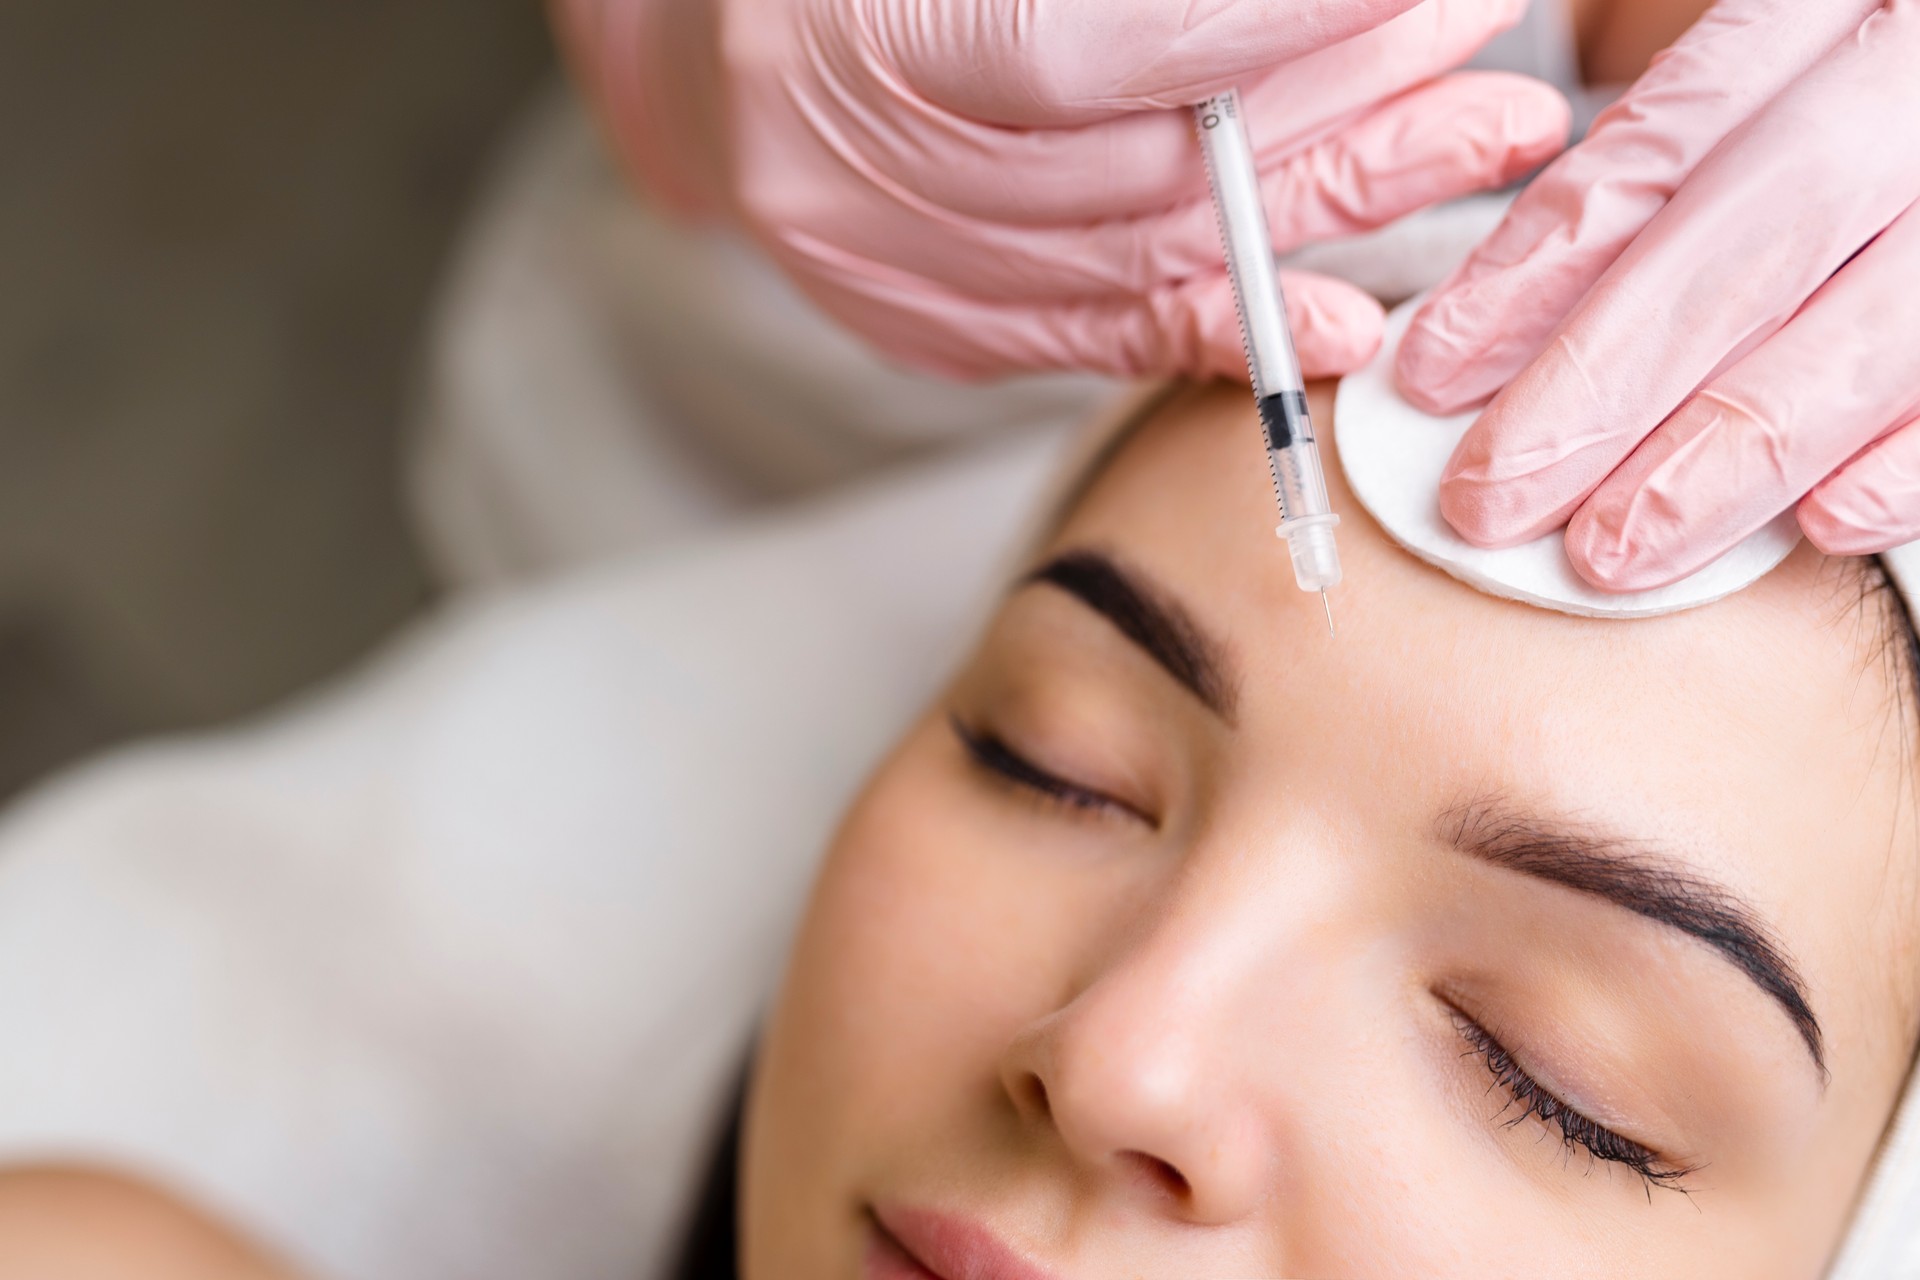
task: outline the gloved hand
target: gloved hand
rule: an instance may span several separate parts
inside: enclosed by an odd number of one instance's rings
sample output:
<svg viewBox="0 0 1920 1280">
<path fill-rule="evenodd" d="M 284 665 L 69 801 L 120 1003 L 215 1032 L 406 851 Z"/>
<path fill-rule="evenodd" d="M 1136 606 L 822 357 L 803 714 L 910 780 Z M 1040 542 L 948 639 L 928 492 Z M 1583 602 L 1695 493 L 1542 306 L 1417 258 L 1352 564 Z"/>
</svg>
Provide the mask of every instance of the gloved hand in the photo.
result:
<svg viewBox="0 0 1920 1280">
<path fill-rule="evenodd" d="M 801 0 L 711 0 L 713 31 L 682 17 L 703 7 L 683 0 L 561 0 L 576 58 L 643 179 L 686 205 L 730 210 L 825 310 L 900 361 L 962 377 L 1044 368 L 1246 376 L 1239 332 L 1188 104 L 1240 83 L 1279 248 L 1373 227 L 1438 200 L 1505 182 L 1541 163 L 1565 142 L 1566 106 L 1549 88 L 1519 77 L 1476 73 L 1435 79 L 1520 15 L 1525 0 Z M 1303 364 L 1317 375 L 1355 368 L 1378 347 L 1381 312 L 1361 291 L 1327 278 L 1291 274 L 1284 279 Z M 718 118 L 724 163 L 712 163 L 701 134 Z"/>
<path fill-rule="evenodd" d="M 1920 97 L 1920 0 L 1722 0 L 1574 147 L 1529 187 L 1501 226 L 1427 303 L 1408 332 L 1397 363 L 1403 391 L 1430 412 L 1456 412 L 1500 392 L 1457 449 L 1442 484 L 1441 510 L 1467 539 L 1490 546 L 1528 540 L 1569 521 L 1565 545 L 1577 570 L 1597 586 L 1623 590 L 1665 585 L 1700 567 L 1795 503 L 1804 533 L 1829 554 L 1867 554 L 1920 536 Z"/>
</svg>

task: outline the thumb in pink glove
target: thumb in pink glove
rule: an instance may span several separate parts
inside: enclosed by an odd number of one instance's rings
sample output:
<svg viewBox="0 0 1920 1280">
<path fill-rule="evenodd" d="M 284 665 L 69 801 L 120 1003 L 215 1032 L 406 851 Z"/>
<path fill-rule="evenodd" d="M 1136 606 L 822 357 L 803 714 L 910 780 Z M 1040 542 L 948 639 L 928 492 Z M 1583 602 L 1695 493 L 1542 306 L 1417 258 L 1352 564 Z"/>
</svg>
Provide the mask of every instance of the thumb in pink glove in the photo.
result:
<svg viewBox="0 0 1920 1280">
<path fill-rule="evenodd" d="M 1500 392 L 1457 450 L 1441 485 L 1442 510 L 1466 538 L 1489 546 L 1532 539 L 1566 522 L 1569 558 L 1593 584 L 1626 591 L 1683 578 L 1795 504 L 1804 532 L 1828 553 L 1866 553 L 1920 537 L 1920 123 L 1920 0 L 1723 0 L 1521 197 L 1504 223 L 1424 306 L 1400 351 L 1398 372 L 1408 397 L 1434 411 L 1453 412 Z"/>
<path fill-rule="evenodd" d="M 1250 115 L 1278 249 L 1367 229 L 1439 200 L 1504 182 L 1540 163 L 1565 141 L 1565 105 L 1544 85 L 1502 74 L 1438 77 L 1519 15 L 1524 0 L 1247 0 L 1205 6 L 1066 0 L 712 0 L 711 28 L 677 30 L 691 6 L 656 0 L 560 0 L 579 62 L 644 178 L 682 205 L 728 208 L 824 309 L 900 361 L 962 377 L 1051 368 L 1245 377 L 1238 329 L 1187 104 L 1238 82 Z M 1359 290 L 1328 278 L 1292 274 L 1284 279 L 1304 366 L 1314 375 L 1343 371 L 1365 361 L 1379 342 L 1380 308 Z M 716 131 L 725 163 L 703 161 Z"/>
</svg>

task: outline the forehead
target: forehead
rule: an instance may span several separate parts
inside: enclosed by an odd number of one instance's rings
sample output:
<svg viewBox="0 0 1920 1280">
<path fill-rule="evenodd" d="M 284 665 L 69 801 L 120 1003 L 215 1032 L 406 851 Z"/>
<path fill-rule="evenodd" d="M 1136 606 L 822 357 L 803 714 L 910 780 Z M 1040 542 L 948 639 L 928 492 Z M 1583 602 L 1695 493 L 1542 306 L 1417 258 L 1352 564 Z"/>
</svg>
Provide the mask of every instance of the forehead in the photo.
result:
<svg viewBox="0 0 1920 1280">
<path fill-rule="evenodd" d="M 1669 617 L 1628 622 L 1572 617 L 1481 595 L 1393 545 L 1346 488 L 1333 432 L 1322 433 L 1347 580 L 1332 594 L 1341 630 L 1328 644 L 1319 600 L 1293 583 L 1257 422 L 1244 390 L 1220 386 L 1182 390 L 1150 412 L 1088 484 L 1051 542 L 1055 548 L 1091 542 L 1120 550 L 1196 611 L 1210 614 L 1245 666 L 1285 657 L 1277 666 L 1364 674 L 1381 687 L 1398 683 L 1382 655 L 1413 663 L 1436 696 L 1458 689 L 1478 702 L 1512 700 L 1475 683 L 1490 668 L 1529 687 L 1523 696 L 1538 713 L 1580 714 L 1582 689 L 1600 685 L 1606 714 L 1635 718 L 1660 705 L 1712 712 L 1734 731 L 1749 727 L 1777 739 L 1789 724 L 1800 734 L 1830 733 L 1860 746 L 1864 730 L 1898 732 L 1901 700 L 1881 657 L 1884 618 L 1877 603 L 1860 601 L 1856 569 L 1803 546 L 1777 572 L 1728 600 Z M 1314 393 L 1316 419 L 1331 420 L 1331 387 Z M 1541 701 L 1535 682 L 1555 686 L 1558 696 Z"/>
<path fill-rule="evenodd" d="M 1660 837 L 1742 890 L 1778 922 L 1818 988 L 1887 991 L 1887 967 L 1858 945 L 1863 921 L 1885 918 L 1878 939 L 1911 932 L 1911 921 L 1892 907 L 1911 895 L 1914 836 L 1906 805 L 1908 764 L 1901 701 L 1877 653 L 1882 620 L 1860 603 L 1848 569 L 1803 547 L 1778 572 L 1729 600 L 1668 618 L 1631 622 L 1571 618 L 1484 596 L 1418 562 L 1390 542 L 1346 490 L 1334 455 L 1327 458 L 1346 579 L 1331 597 L 1339 636 L 1328 639 L 1319 600 L 1293 585 L 1260 439 L 1244 389 L 1219 388 L 1179 393 L 1126 441 L 1067 516 L 1051 545 L 1104 548 L 1151 577 L 1221 641 L 1240 677 L 1239 748 L 1255 756 L 1282 742 L 1312 741 L 1323 772 L 1316 795 L 1342 794 L 1378 813 L 1389 790 L 1405 821 L 1492 793 Z M 1327 422 L 1331 397 L 1321 394 L 1313 408 Z"/>
</svg>

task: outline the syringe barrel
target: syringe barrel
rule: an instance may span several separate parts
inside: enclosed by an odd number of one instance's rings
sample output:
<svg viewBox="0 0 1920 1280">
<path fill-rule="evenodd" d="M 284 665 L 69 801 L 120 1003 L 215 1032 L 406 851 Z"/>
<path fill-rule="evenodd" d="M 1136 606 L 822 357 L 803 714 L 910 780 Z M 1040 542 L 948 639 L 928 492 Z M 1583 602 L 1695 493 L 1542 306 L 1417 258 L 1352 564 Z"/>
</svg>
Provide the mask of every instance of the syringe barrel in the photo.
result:
<svg viewBox="0 0 1920 1280">
<path fill-rule="evenodd" d="M 1283 521 L 1329 513 L 1331 509 L 1306 396 L 1302 389 L 1260 397 L 1258 406 Z"/>
<path fill-rule="evenodd" d="M 1227 268 L 1237 297 L 1252 382 L 1257 399 L 1305 386 L 1290 336 L 1255 155 L 1244 121 L 1238 91 L 1228 90 L 1196 106 L 1196 120 L 1217 209 Z"/>
<path fill-rule="evenodd" d="M 1250 374 L 1264 430 L 1282 521 L 1278 531 L 1288 542 L 1297 582 L 1304 591 L 1324 591 L 1340 582 L 1341 572 L 1333 531 L 1339 519 L 1332 513 L 1305 393 L 1302 371 L 1291 339 L 1255 157 L 1236 92 L 1229 90 L 1198 105 L 1194 111 L 1218 214 L 1226 262 L 1238 305 Z"/>
</svg>

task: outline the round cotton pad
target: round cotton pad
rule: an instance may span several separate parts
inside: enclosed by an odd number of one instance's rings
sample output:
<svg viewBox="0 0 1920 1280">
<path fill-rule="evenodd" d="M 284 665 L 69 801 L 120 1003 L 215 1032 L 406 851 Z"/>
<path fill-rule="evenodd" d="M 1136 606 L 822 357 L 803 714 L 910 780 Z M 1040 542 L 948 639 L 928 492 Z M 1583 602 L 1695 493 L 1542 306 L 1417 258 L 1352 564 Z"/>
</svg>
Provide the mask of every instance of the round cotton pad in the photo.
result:
<svg viewBox="0 0 1920 1280">
<path fill-rule="evenodd" d="M 1566 556 L 1562 530 L 1518 546 L 1498 549 L 1479 548 L 1463 540 L 1441 516 L 1438 485 L 1447 461 L 1478 413 L 1438 417 L 1421 412 L 1398 395 L 1393 372 L 1396 352 L 1420 299 L 1403 304 L 1388 317 L 1382 350 L 1366 368 L 1346 378 L 1339 387 L 1334 418 L 1340 460 L 1354 495 L 1390 536 L 1417 557 L 1486 593 L 1561 612 L 1585 616 L 1635 618 L 1676 612 L 1715 601 L 1750 585 L 1778 565 L 1800 541 L 1800 528 L 1789 510 L 1702 570 L 1667 587 L 1627 593 L 1604 592 L 1581 579 Z"/>
</svg>

